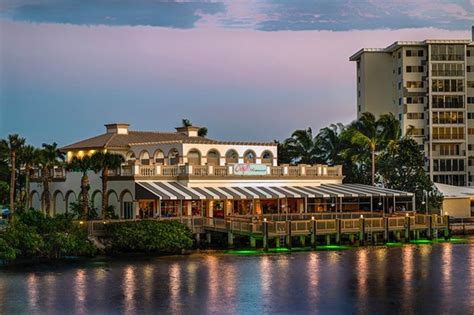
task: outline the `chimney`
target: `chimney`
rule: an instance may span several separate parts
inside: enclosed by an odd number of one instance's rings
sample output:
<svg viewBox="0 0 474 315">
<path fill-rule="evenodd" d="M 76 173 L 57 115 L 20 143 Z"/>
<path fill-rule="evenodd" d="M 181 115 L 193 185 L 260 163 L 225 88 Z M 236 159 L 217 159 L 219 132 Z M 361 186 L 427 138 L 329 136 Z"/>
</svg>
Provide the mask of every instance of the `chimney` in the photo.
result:
<svg viewBox="0 0 474 315">
<path fill-rule="evenodd" d="M 198 136 L 198 132 L 200 128 L 201 127 L 189 126 L 181 126 L 183 127 L 179 127 L 175 128 L 178 133 L 182 133 L 188 136 L 189 137 L 196 137 Z"/>
<path fill-rule="evenodd" d="M 128 129 L 130 125 L 126 123 L 112 123 L 110 124 L 105 124 L 106 130 L 107 133 L 120 134 L 128 134 Z"/>
</svg>

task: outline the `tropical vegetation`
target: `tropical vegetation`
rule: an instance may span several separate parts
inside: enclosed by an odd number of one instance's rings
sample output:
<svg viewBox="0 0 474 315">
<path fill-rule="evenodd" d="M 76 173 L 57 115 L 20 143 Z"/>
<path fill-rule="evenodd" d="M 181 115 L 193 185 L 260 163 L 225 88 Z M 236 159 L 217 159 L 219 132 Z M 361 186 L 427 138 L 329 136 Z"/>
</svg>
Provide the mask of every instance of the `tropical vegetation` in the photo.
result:
<svg viewBox="0 0 474 315">
<path fill-rule="evenodd" d="M 391 114 L 382 115 L 377 119 L 372 113 L 363 113 L 360 118 L 347 125 L 339 123 L 323 128 L 315 135 L 311 128 L 294 131 L 290 138 L 278 143 L 278 157 L 280 163 L 292 163 L 339 165 L 343 165 L 344 183 L 361 183 L 371 185 L 382 185 L 388 188 L 416 192 L 417 208 L 421 206 L 425 194 L 429 195 L 429 204 L 432 209 L 439 208 L 442 198 L 424 169 L 425 165 L 423 154 L 418 144 L 410 135 L 410 130 L 402 137 L 400 122 Z"/>
</svg>

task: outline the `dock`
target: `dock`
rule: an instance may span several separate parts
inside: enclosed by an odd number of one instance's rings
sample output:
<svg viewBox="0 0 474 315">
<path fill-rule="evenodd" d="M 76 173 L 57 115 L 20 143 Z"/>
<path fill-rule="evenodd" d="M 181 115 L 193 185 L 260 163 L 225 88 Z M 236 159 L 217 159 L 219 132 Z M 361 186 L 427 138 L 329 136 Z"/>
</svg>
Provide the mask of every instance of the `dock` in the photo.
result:
<svg viewBox="0 0 474 315">
<path fill-rule="evenodd" d="M 416 240 L 421 238 L 434 239 L 441 237 L 449 237 L 450 231 L 449 216 L 417 214 L 419 213 L 403 213 L 381 216 L 368 213 L 310 213 L 286 215 L 244 216 L 232 216 L 225 218 L 204 217 L 198 216 L 149 219 L 147 220 L 178 220 L 190 228 L 198 243 L 202 241 L 204 235 L 207 243 L 212 243 L 212 236 L 226 237 L 228 246 L 233 248 L 235 237 L 248 238 L 251 248 L 260 247 L 266 249 L 272 246 L 277 247 L 308 246 L 315 247 L 319 245 L 340 244 L 343 240 L 362 245 Z M 104 225 L 115 222 L 125 222 L 131 220 L 110 220 L 106 221 L 87 221 L 89 235 L 98 236 L 103 236 L 105 231 Z"/>
</svg>

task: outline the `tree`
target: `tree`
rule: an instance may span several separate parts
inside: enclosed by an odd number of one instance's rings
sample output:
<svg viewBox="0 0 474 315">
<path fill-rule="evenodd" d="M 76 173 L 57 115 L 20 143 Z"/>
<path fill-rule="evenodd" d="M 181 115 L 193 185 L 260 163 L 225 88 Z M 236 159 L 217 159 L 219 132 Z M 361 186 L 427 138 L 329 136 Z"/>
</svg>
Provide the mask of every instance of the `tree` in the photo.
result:
<svg viewBox="0 0 474 315">
<path fill-rule="evenodd" d="M 51 195 L 50 191 L 51 173 L 55 166 L 62 166 L 64 161 L 64 156 L 58 148 L 56 143 L 50 144 L 43 143 L 42 148 L 39 152 L 37 161 L 39 166 L 41 170 L 41 179 L 43 187 L 42 202 L 44 206 L 44 212 L 48 214 L 50 213 L 51 205 Z"/>
<path fill-rule="evenodd" d="M 104 220 L 109 209 L 108 204 L 108 182 L 109 170 L 114 170 L 118 169 L 125 160 L 122 155 L 105 152 L 96 152 L 92 157 L 92 168 L 96 173 L 101 172 L 102 192 L 102 216 Z"/>
<path fill-rule="evenodd" d="M 11 169 L 10 170 L 10 186 L 9 199 L 10 209 L 13 214 L 15 209 L 14 204 L 15 199 L 16 177 L 17 165 L 16 167 L 17 157 L 17 153 L 25 143 L 25 139 L 21 137 L 17 134 L 10 134 L 6 140 L 2 140 L 2 146 L 8 150 L 9 154 L 9 160 Z"/>
<path fill-rule="evenodd" d="M 82 173 L 81 180 L 81 200 L 83 213 L 87 216 L 90 207 L 89 202 L 89 195 L 88 193 L 90 188 L 89 184 L 88 171 L 93 170 L 93 162 L 91 157 L 87 155 L 83 157 L 79 157 L 75 156 L 67 163 L 66 167 L 67 171 L 78 172 Z"/>
<path fill-rule="evenodd" d="M 279 141 L 275 140 L 274 139 L 274 143 L 277 144 L 277 148 L 278 164 L 289 164 L 291 163 L 293 158 L 292 157 L 287 144 L 284 140 L 281 144 Z"/>
<path fill-rule="evenodd" d="M 192 126 L 192 124 L 190 120 L 188 119 L 182 119 L 182 126 L 184 127 L 188 127 Z"/>
<path fill-rule="evenodd" d="M 381 117 L 377 120 L 373 114 L 367 112 L 362 114 L 361 118 L 354 122 L 349 126 L 348 131 L 351 136 L 351 140 L 352 144 L 370 150 L 371 172 L 371 184 L 375 186 L 376 162 L 376 154 L 388 146 L 388 144 L 399 139 L 400 135 L 399 131 L 400 127 L 399 123 L 392 114 L 381 115 Z"/>
<path fill-rule="evenodd" d="M 39 158 L 39 150 L 33 146 L 29 145 L 25 145 L 27 146 L 22 147 L 19 153 L 19 158 L 20 162 L 23 167 L 23 171 L 25 176 L 25 185 L 24 208 L 28 210 L 29 204 L 30 180 L 32 170 L 35 165 L 37 165 Z"/>
<path fill-rule="evenodd" d="M 206 137 L 208 132 L 208 129 L 205 127 L 201 127 L 198 131 L 198 136 L 201 137 Z"/>
<path fill-rule="evenodd" d="M 344 145 L 346 144 L 344 140 L 341 135 L 345 130 L 345 126 L 341 123 L 333 124 L 320 130 L 316 137 L 316 145 L 318 150 L 317 155 L 318 162 L 324 163 L 330 165 L 335 165 L 342 162 L 341 151 Z"/>
<path fill-rule="evenodd" d="M 305 164 L 314 164 L 317 160 L 317 150 L 316 140 L 313 136 L 311 127 L 306 129 L 294 131 L 291 137 L 285 140 L 285 144 L 291 157 L 293 162 Z"/>
<path fill-rule="evenodd" d="M 427 192 L 429 196 L 428 202 L 430 208 L 439 209 L 442 201 L 442 196 L 436 188 L 424 169 L 424 157 L 418 146 L 417 142 L 414 139 L 405 137 L 397 141 L 396 150 L 393 151 L 387 150 L 382 154 L 379 164 L 379 171 L 381 175 L 384 186 L 398 190 L 415 192 L 416 196 L 417 208 L 422 208 L 421 202 L 424 198 L 423 193 Z"/>
</svg>

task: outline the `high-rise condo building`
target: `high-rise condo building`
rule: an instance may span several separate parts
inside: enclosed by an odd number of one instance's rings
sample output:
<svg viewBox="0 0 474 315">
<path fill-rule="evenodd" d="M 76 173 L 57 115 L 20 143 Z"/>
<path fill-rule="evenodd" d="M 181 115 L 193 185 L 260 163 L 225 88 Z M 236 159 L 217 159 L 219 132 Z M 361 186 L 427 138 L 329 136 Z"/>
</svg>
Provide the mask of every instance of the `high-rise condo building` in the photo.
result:
<svg viewBox="0 0 474 315">
<path fill-rule="evenodd" d="M 461 186 L 474 185 L 474 37 L 473 40 L 445 40 L 399 41 L 385 48 L 364 48 L 351 56 L 350 60 L 356 62 L 357 72 L 357 109 L 358 117 L 365 112 L 370 112 L 378 116 L 387 113 L 393 113 L 400 121 L 403 135 L 409 131 L 425 154 L 426 168 L 434 182 Z"/>
</svg>

